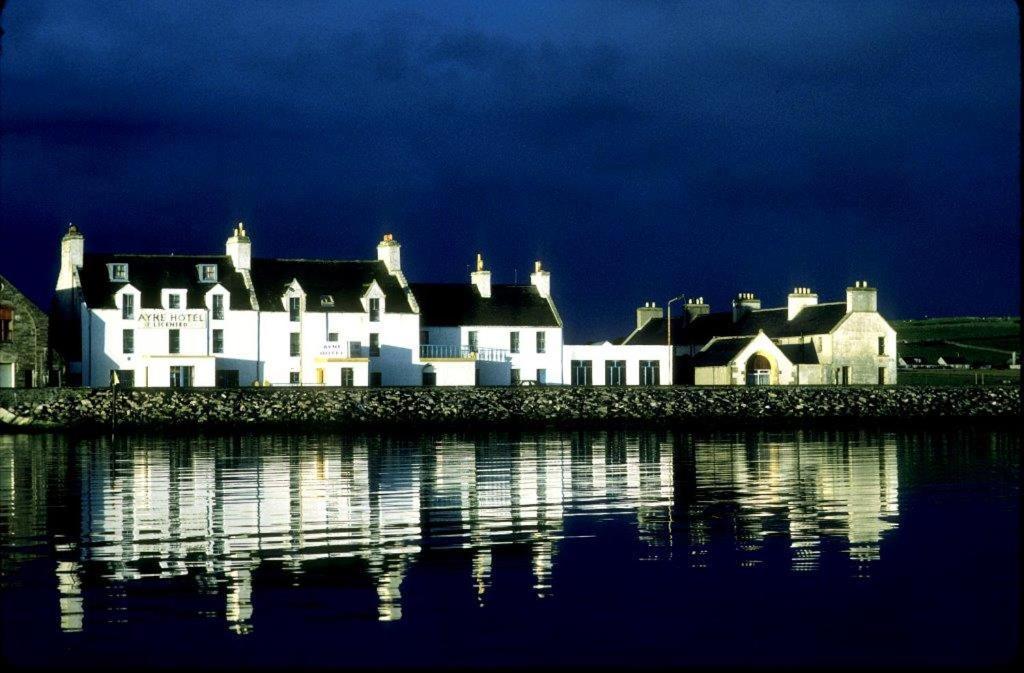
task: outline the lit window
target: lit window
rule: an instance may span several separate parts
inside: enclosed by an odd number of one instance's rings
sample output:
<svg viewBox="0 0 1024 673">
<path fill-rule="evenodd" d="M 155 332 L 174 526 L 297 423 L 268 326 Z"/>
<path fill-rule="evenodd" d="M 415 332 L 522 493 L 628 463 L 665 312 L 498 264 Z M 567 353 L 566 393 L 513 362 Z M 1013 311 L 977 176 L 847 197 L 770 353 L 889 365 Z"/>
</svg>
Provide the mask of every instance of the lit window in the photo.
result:
<svg viewBox="0 0 1024 673">
<path fill-rule="evenodd" d="M 108 265 L 110 280 L 118 282 L 126 282 L 128 279 L 128 265 L 124 263 L 114 263 Z"/>
<path fill-rule="evenodd" d="M 215 264 L 198 264 L 200 279 L 200 281 L 205 283 L 216 282 L 218 278 L 217 267 Z"/>
<path fill-rule="evenodd" d="M 0 342 L 7 342 L 11 341 L 12 324 L 14 315 L 12 307 L 0 307 Z"/>
</svg>

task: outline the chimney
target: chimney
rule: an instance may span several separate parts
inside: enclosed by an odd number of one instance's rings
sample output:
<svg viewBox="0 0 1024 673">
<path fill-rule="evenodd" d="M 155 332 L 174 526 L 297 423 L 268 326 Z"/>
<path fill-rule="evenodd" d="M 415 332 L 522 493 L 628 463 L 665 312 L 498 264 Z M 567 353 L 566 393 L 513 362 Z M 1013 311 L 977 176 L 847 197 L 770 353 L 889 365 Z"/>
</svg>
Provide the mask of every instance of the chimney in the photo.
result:
<svg viewBox="0 0 1024 673">
<path fill-rule="evenodd" d="M 710 313 L 710 306 L 704 302 L 703 296 L 698 298 L 687 299 L 684 309 L 685 323 L 688 324 L 701 315 Z"/>
<path fill-rule="evenodd" d="M 471 273 L 471 282 L 477 289 L 481 297 L 488 298 L 491 296 L 491 272 L 484 269 L 484 265 L 481 253 L 477 253 L 476 262 L 476 271 Z"/>
<path fill-rule="evenodd" d="M 804 307 L 817 305 L 818 301 L 818 297 L 816 293 L 812 293 L 809 287 L 796 287 L 788 296 L 788 320 L 792 320 Z"/>
<path fill-rule="evenodd" d="M 231 258 L 234 268 L 238 271 L 247 271 L 251 270 L 251 242 L 244 228 L 244 223 L 239 221 L 234 230 L 231 237 L 227 239 L 226 246 L 226 254 Z"/>
<path fill-rule="evenodd" d="M 542 270 L 542 264 L 540 260 L 535 261 L 534 272 L 530 275 L 531 284 L 537 288 L 539 294 L 542 298 L 546 298 L 550 297 L 550 272 Z"/>
<path fill-rule="evenodd" d="M 877 290 L 869 286 L 867 281 L 856 281 L 854 287 L 847 287 L 847 313 L 858 312 L 877 312 Z"/>
<path fill-rule="evenodd" d="M 69 223 L 68 231 L 61 239 L 61 264 L 55 290 L 59 292 L 63 290 L 70 290 L 78 287 L 78 280 L 74 270 L 82 267 L 84 263 L 84 237 L 73 223 Z"/>
<path fill-rule="evenodd" d="M 391 233 L 385 233 L 382 238 L 377 247 L 377 258 L 384 263 L 389 273 L 394 274 L 401 271 L 401 260 L 400 255 L 401 248 L 400 244 L 396 241 Z"/>
<path fill-rule="evenodd" d="M 637 308 L 636 313 L 637 324 L 636 329 L 641 329 L 651 320 L 657 318 L 662 318 L 664 314 L 662 308 L 657 306 L 654 301 L 645 302 L 644 306 Z"/>
<path fill-rule="evenodd" d="M 732 303 L 733 323 L 737 322 L 743 318 L 749 311 L 760 309 L 761 305 L 760 301 L 754 293 L 739 293 Z"/>
</svg>

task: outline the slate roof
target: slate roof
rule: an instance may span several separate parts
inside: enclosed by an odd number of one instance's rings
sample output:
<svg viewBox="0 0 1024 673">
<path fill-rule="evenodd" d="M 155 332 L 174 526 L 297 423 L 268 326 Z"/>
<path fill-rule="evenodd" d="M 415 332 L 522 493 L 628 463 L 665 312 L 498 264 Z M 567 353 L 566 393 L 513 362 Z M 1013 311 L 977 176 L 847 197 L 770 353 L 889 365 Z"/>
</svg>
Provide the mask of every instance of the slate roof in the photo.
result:
<svg viewBox="0 0 1024 673">
<path fill-rule="evenodd" d="M 731 311 L 711 313 L 698 316 L 688 326 L 683 317 L 672 318 L 672 340 L 674 345 L 701 345 L 716 337 L 754 335 L 761 329 L 771 338 L 789 337 L 829 333 L 846 315 L 846 302 L 832 302 L 804 307 L 791 322 L 787 318 L 788 310 L 784 307 L 749 311 L 738 323 L 733 323 Z M 657 318 L 651 320 L 640 330 L 623 343 L 639 345 L 654 345 L 666 343 L 666 318 Z"/>
<path fill-rule="evenodd" d="M 695 367 L 718 366 L 726 365 L 744 348 L 752 341 L 754 337 L 727 337 L 716 339 L 710 343 L 706 349 L 693 356 L 693 363 Z"/>
<path fill-rule="evenodd" d="M 411 288 L 420 308 L 421 324 L 426 327 L 459 326 L 457 325 L 559 327 L 559 321 L 548 300 L 541 296 L 533 285 L 492 285 L 490 298 L 480 297 L 476 287 L 469 283 L 412 283 Z"/>
<path fill-rule="evenodd" d="M 776 344 L 790 362 L 794 364 L 819 364 L 818 356 L 813 344 L 784 344 L 782 345 Z"/>
<path fill-rule="evenodd" d="M 215 284 L 200 282 L 197 264 L 216 264 L 218 268 L 218 282 L 230 292 L 230 309 L 235 310 L 251 309 L 250 296 L 242 277 L 234 268 L 230 257 L 213 255 L 142 255 L 120 254 L 85 254 L 84 266 L 79 269 L 79 276 L 85 301 L 90 308 L 115 308 L 114 294 L 125 286 L 124 282 L 117 282 L 109 280 L 108 263 L 126 263 L 128 267 L 128 283 L 140 291 L 140 308 L 162 308 L 161 290 L 167 288 L 182 288 L 187 291 L 186 308 L 206 308 L 204 296 Z"/>
<path fill-rule="evenodd" d="M 395 277 L 390 274 L 382 261 L 374 260 L 330 260 L 268 259 L 258 258 L 252 260 L 251 274 L 260 309 L 264 311 L 286 311 L 281 297 L 293 280 L 297 280 L 307 296 L 306 310 L 310 312 L 364 312 L 361 299 L 375 279 L 385 294 L 384 310 L 388 313 L 412 313 L 405 291 Z M 321 306 L 322 295 L 331 295 L 334 300 L 333 306 Z"/>
</svg>

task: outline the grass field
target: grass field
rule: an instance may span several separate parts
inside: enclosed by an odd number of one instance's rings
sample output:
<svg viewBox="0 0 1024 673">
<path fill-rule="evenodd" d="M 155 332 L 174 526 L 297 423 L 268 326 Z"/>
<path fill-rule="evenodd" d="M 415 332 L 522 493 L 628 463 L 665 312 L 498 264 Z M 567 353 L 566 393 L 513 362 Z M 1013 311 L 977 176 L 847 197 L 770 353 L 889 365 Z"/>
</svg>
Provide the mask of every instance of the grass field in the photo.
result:
<svg viewBox="0 0 1024 673">
<path fill-rule="evenodd" d="M 897 351 L 900 356 L 915 356 L 924 358 L 933 365 L 940 355 L 961 355 L 973 366 L 989 365 L 996 368 L 1005 368 L 1011 352 L 1016 351 L 1019 359 L 1021 347 L 1021 334 L 1020 319 L 1015 317 L 997 318 L 955 317 L 900 321 L 892 321 L 897 333 Z M 1014 380 L 1020 380 L 1017 374 Z"/>
<path fill-rule="evenodd" d="M 935 370 L 900 370 L 897 375 L 897 383 L 901 385 L 1018 385 L 1020 381 L 1020 370 L 967 370 L 937 369 Z"/>
</svg>

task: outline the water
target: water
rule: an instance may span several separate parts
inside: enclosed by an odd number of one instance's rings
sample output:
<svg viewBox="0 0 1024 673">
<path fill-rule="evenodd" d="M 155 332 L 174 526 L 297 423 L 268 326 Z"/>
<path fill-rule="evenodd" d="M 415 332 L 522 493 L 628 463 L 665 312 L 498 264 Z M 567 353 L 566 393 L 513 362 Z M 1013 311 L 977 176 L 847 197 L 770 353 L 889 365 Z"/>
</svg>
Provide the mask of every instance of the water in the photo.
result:
<svg viewBox="0 0 1024 673">
<path fill-rule="evenodd" d="M 508 435 L 392 437 L 340 435 L 85 439 L 56 436 L 0 436 L 0 576 L 3 657 L 19 665 L 167 666 L 314 665 L 717 664 L 992 664 L 1015 657 L 1019 641 L 1019 437 L 975 428 L 926 433 L 837 432 L 701 433 L 623 431 Z"/>
</svg>

